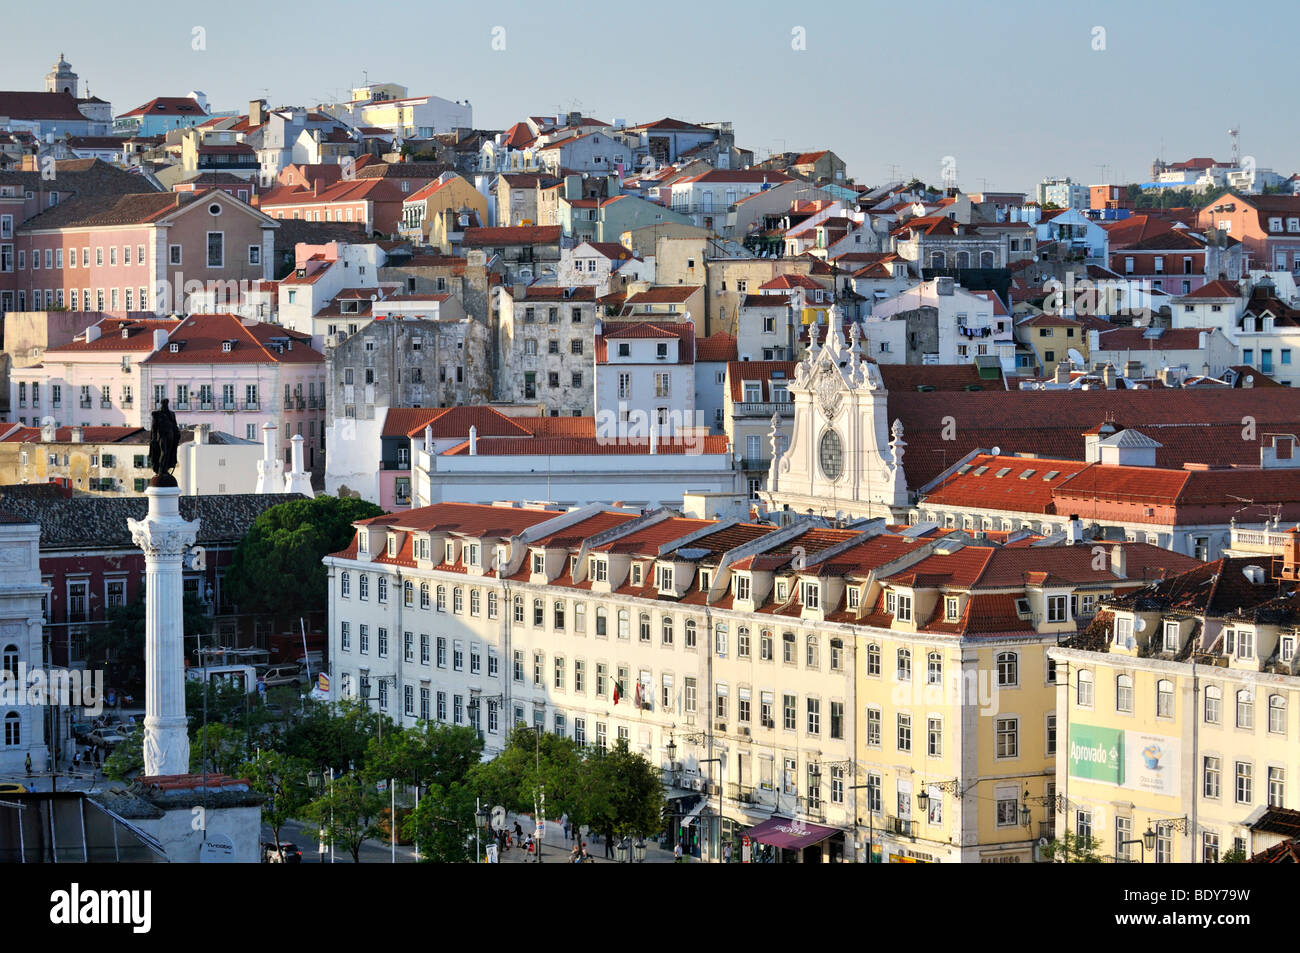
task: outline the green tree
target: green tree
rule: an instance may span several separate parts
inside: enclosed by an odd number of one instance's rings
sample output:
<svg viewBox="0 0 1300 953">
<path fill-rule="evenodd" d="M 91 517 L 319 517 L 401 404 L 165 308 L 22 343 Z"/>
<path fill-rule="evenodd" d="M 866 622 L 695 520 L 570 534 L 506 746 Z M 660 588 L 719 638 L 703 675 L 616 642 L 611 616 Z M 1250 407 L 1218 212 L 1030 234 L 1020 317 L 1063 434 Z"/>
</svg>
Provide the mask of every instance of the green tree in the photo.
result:
<svg viewBox="0 0 1300 953">
<path fill-rule="evenodd" d="M 128 693 L 137 693 L 143 687 L 146 622 L 146 608 L 143 589 L 131 603 L 109 608 L 104 625 L 92 627 L 87 637 L 87 654 L 91 665 L 104 668 L 108 682 Z M 186 636 L 206 634 L 211 631 L 212 619 L 194 595 L 187 593 L 182 602 L 182 630 Z"/>
<path fill-rule="evenodd" d="M 1042 855 L 1052 863 L 1101 863 L 1098 842 L 1090 835 L 1080 837 L 1067 830 L 1061 839 L 1052 841 L 1042 849 Z"/>
<path fill-rule="evenodd" d="M 446 786 L 434 783 L 425 795 L 421 797 L 418 806 L 404 820 L 402 833 L 417 844 L 422 862 L 449 863 L 475 862 L 473 847 L 476 822 L 476 795 L 473 782 L 453 782 Z"/>
<path fill-rule="evenodd" d="M 309 500 L 293 500 L 270 508 L 258 516 L 236 549 L 225 580 L 232 597 L 241 611 L 293 616 L 323 609 L 327 601 L 328 577 L 322 560 L 327 554 L 347 548 L 354 532 L 352 522 L 383 514 L 382 510 L 374 504 L 358 499 L 321 495 Z"/>
<path fill-rule="evenodd" d="M 1247 857 L 1244 849 L 1234 848 L 1223 853 L 1220 858 L 1220 863 L 1231 864 L 1247 862 Z"/>
<path fill-rule="evenodd" d="M 364 767 L 370 738 L 379 734 L 382 721 L 384 738 L 397 729 L 390 718 L 372 710 L 360 700 L 347 699 L 334 703 L 308 702 L 304 718 L 289 729 L 282 744 L 284 752 L 307 761 L 315 769 L 323 771 L 331 768 L 340 773 Z"/>
<path fill-rule="evenodd" d="M 453 726 L 432 722 L 423 722 L 410 728 L 386 730 L 381 738 L 377 735 L 369 739 L 366 750 L 364 775 L 368 780 L 399 779 L 407 783 L 447 786 L 463 780 L 471 767 L 478 764 L 482 755 L 483 743 L 474 729 L 467 726 Z"/>
<path fill-rule="evenodd" d="M 380 796 L 373 785 L 364 783 L 358 775 L 354 773 L 344 775 L 327 784 L 325 790 L 319 797 L 307 804 L 303 814 L 317 826 L 315 836 L 323 842 L 348 851 L 352 856 L 354 863 L 359 863 L 359 850 L 365 839 L 381 835 L 376 820 L 388 803 L 388 798 Z"/>
<path fill-rule="evenodd" d="M 142 773 L 144 768 L 143 749 L 143 729 L 137 728 L 128 734 L 125 741 L 118 744 L 103 762 L 103 770 L 105 777 L 114 780 L 128 780 Z"/>
<path fill-rule="evenodd" d="M 664 802 L 663 789 L 658 770 L 642 755 L 630 751 L 625 740 L 620 739 L 615 747 L 607 751 L 593 748 L 586 753 L 585 768 L 590 779 L 587 785 L 592 816 L 586 820 L 599 830 L 610 832 L 620 837 L 629 836 L 643 837 L 656 832 L 662 827 Z"/>
<path fill-rule="evenodd" d="M 241 727 L 224 723 L 210 721 L 205 728 L 201 725 L 196 729 L 190 747 L 190 770 L 195 773 L 202 772 L 205 759 L 210 772 L 233 775 L 249 755 L 246 731 Z"/>
<path fill-rule="evenodd" d="M 301 815 L 312 799 L 307 784 L 307 763 L 274 751 L 261 751 L 254 759 L 239 766 L 237 775 L 248 778 L 252 789 L 268 796 L 262 808 L 262 819 L 272 830 L 275 842 L 279 843 L 281 829 L 286 822 Z"/>
</svg>

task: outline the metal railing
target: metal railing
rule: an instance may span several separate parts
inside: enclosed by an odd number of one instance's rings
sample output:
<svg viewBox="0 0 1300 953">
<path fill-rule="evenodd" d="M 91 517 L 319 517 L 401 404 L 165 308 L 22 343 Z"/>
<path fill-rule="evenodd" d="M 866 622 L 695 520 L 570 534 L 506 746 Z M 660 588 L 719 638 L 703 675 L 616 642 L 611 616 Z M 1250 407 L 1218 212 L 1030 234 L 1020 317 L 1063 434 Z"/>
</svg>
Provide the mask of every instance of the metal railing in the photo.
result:
<svg viewBox="0 0 1300 953">
<path fill-rule="evenodd" d="M 794 408 L 793 401 L 762 401 L 758 402 L 740 402 L 733 405 L 733 412 L 737 415 L 752 415 L 768 417 L 775 413 L 785 416 L 793 416 Z"/>
</svg>

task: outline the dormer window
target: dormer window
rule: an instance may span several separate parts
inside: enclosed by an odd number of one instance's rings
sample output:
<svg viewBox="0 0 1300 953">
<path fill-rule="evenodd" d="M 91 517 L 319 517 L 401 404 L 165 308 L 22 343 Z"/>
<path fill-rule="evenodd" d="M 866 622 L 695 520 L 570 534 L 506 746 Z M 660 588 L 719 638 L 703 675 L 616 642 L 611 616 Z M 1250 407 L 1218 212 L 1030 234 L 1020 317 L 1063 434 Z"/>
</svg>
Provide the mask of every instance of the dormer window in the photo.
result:
<svg viewBox="0 0 1300 953">
<path fill-rule="evenodd" d="M 712 579 L 712 570 L 701 569 L 699 573 L 700 580 L 699 585 L 700 590 L 706 592 L 711 589 Z"/>
<path fill-rule="evenodd" d="M 1166 621 L 1164 625 L 1164 643 L 1163 647 L 1165 651 L 1176 651 L 1179 646 L 1179 624 L 1175 621 Z"/>
<path fill-rule="evenodd" d="M 951 622 L 959 620 L 959 598 L 954 596 L 949 596 L 945 598 L 945 620 Z"/>
<path fill-rule="evenodd" d="M 397 538 L 395 534 L 388 534 L 387 539 L 387 555 L 394 558 L 397 554 Z"/>
<path fill-rule="evenodd" d="M 1027 617 L 1031 614 L 1029 599 L 1021 597 L 1016 599 L 1016 609 L 1018 616 Z"/>
<path fill-rule="evenodd" d="M 358 532 L 358 553 L 368 553 L 368 530 L 363 529 Z"/>
<path fill-rule="evenodd" d="M 860 589 L 855 586 L 847 588 L 847 607 L 850 609 L 857 609 L 860 604 Z"/>
<path fill-rule="evenodd" d="M 590 566 L 590 573 L 593 582 L 604 582 L 608 581 L 608 564 L 606 559 L 602 558 L 592 558 Z"/>
<path fill-rule="evenodd" d="M 228 353 L 232 351 L 235 342 L 227 340 L 222 342 L 222 350 L 224 353 Z"/>
<path fill-rule="evenodd" d="M 1281 661 L 1288 662 L 1294 658 L 1295 654 L 1295 637 L 1289 635 L 1281 637 L 1279 649 L 1279 654 Z"/>
<path fill-rule="evenodd" d="M 1244 629 L 1238 631 L 1237 648 L 1237 658 L 1244 660 L 1254 659 L 1254 634 L 1252 630 Z"/>
<path fill-rule="evenodd" d="M 803 583 L 803 604 L 805 608 L 814 609 L 820 608 L 820 584 L 815 582 L 806 582 Z"/>
<path fill-rule="evenodd" d="M 172 353 L 178 353 L 180 349 L 179 343 L 174 342 L 169 344 L 169 351 Z"/>
<path fill-rule="evenodd" d="M 776 599 L 778 603 L 784 603 L 788 597 L 788 584 L 787 580 L 777 580 L 775 587 L 776 591 Z"/>
<path fill-rule="evenodd" d="M 894 617 L 899 621 L 908 622 L 913 621 L 912 600 L 912 595 L 905 595 L 900 593 L 897 597 L 897 610 Z"/>
<path fill-rule="evenodd" d="M 891 615 L 895 614 L 897 607 L 897 594 L 891 590 L 886 592 L 885 597 L 885 609 L 887 614 Z"/>
<path fill-rule="evenodd" d="M 545 574 L 545 557 L 543 552 L 534 552 L 532 555 L 532 574 Z"/>
<path fill-rule="evenodd" d="M 444 561 L 449 564 L 454 563 L 455 545 L 453 541 L 449 540 L 445 542 L 444 553 Z"/>
<path fill-rule="evenodd" d="M 672 594 L 675 590 L 674 583 L 674 567 L 670 565 L 662 565 L 657 567 L 656 572 L 656 587 L 660 593 Z"/>
<path fill-rule="evenodd" d="M 734 594 L 736 599 L 747 601 L 751 599 L 752 593 L 752 582 L 751 577 L 744 575 L 739 575 L 735 577 Z"/>
<path fill-rule="evenodd" d="M 465 560 L 467 565 L 477 567 L 481 566 L 480 557 L 480 547 L 478 543 L 469 543 L 465 545 Z"/>
<path fill-rule="evenodd" d="M 420 537 L 418 541 L 418 550 L 419 558 L 427 560 L 429 557 L 429 539 L 426 537 Z"/>
<path fill-rule="evenodd" d="M 641 563 L 633 563 L 630 570 L 631 576 L 631 583 L 635 586 L 641 586 L 643 577 L 643 568 Z"/>
<path fill-rule="evenodd" d="M 1223 643 L 1225 656 L 1231 656 L 1236 654 L 1236 635 L 1235 630 L 1229 628 L 1224 630 L 1224 639 Z"/>
</svg>

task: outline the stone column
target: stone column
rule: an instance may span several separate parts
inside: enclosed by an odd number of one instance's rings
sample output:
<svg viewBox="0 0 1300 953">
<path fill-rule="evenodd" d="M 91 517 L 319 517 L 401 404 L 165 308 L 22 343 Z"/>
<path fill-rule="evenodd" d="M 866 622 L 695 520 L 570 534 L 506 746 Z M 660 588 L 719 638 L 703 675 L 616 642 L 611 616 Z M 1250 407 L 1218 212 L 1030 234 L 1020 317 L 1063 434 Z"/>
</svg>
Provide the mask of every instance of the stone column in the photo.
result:
<svg viewBox="0 0 1300 953">
<path fill-rule="evenodd" d="M 182 555 L 195 541 L 199 523 L 181 518 L 178 505 L 181 491 L 176 486 L 148 486 L 148 515 L 143 520 L 127 520 L 134 541 L 146 554 L 146 616 L 145 679 L 146 709 L 143 750 L 146 776 L 189 774 L 189 743 L 185 710 Z"/>
</svg>

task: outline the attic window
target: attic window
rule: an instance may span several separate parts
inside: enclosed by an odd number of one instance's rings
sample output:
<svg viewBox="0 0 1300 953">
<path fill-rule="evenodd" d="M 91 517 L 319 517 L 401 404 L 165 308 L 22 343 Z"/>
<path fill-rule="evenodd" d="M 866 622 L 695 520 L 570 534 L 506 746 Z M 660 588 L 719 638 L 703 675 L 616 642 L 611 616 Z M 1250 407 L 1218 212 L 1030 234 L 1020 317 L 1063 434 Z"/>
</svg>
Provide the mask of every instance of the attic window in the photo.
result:
<svg viewBox="0 0 1300 953">
<path fill-rule="evenodd" d="M 972 469 L 971 464 L 964 464 L 959 467 L 957 471 L 958 475 L 963 475 Z"/>
<path fill-rule="evenodd" d="M 1037 471 L 1031 468 L 1026 470 L 1020 475 L 1020 479 L 1026 480 L 1032 477 Z"/>
<path fill-rule="evenodd" d="M 1030 615 L 1030 607 L 1028 599 L 1022 597 L 1016 599 L 1016 611 L 1019 616 L 1026 617 Z"/>
<path fill-rule="evenodd" d="M 980 476 L 984 474 L 989 468 L 985 465 L 981 465 L 974 470 L 973 475 L 976 476 Z"/>
<path fill-rule="evenodd" d="M 1011 467 L 1002 467 L 996 472 L 995 477 L 1000 478 L 1004 477 L 1011 471 Z"/>
<path fill-rule="evenodd" d="M 1051 470 L 1046 473 L 1043 477 L 1043 481 L 1050 481 L 1054 479 L 1059 475 L 1060 471 L 1058 470 Z"/>
<path fill-rule="evenodd" d="M 178 353 L 180 349 L 179 343 L 174 342 L 169 344 L 169 351 L 172 353 Z"/>
<path fill-rule="evenodd" d="M 222 342 L 222 352 L 228 353 L 232 351 L 234 345 L 233 341 L 228 340 Z"/>
<path fill-rule="evenodd" d="M 220 215 L 222 211 L 222 207 L 217 203 L 213 203 L 209 205 L 208 210 L 209 214 L 216 216 Z"/>
</svg>

